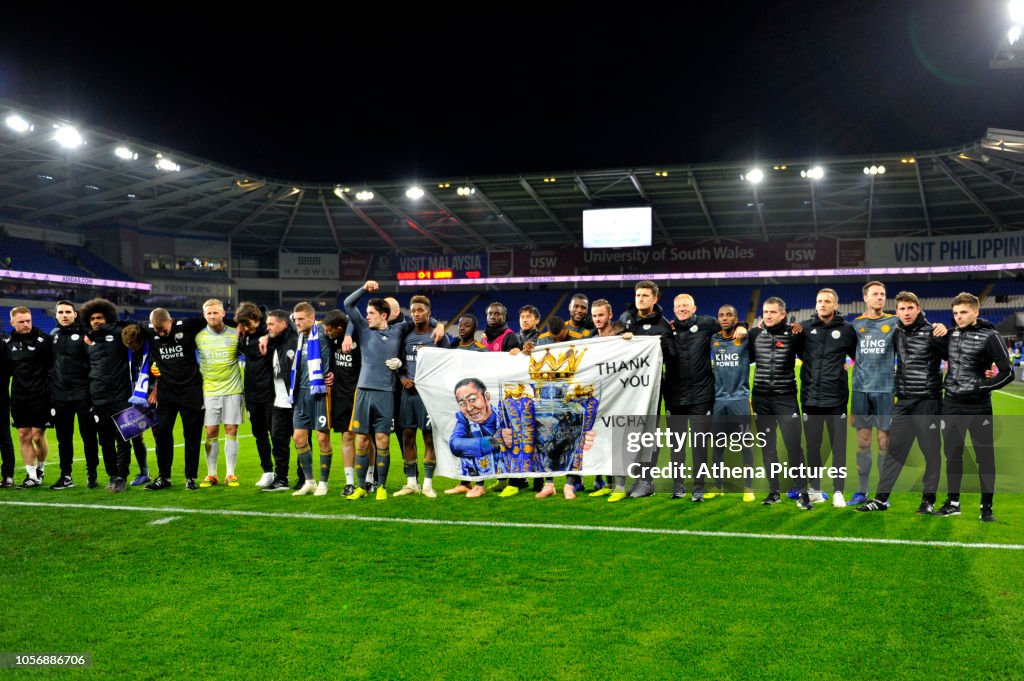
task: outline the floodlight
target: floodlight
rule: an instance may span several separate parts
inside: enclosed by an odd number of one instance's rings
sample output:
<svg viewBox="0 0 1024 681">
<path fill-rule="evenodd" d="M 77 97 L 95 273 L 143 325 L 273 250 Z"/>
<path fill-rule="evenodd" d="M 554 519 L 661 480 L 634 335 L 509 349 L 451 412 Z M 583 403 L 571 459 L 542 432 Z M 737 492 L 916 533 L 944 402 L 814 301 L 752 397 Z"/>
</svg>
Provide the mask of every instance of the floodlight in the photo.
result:
<svg viewBox="0 0 1024 681">
<path fill-rule="evenodd" d="M 18 133 L 25 133 L 35 128 L 28 121 L 18 114 L 12 114 L 7 117 L 5 122 L 8 127 Z"/>
<path fill-rule="evenodd" d="M 740 178 L 754 185 L 756 185 L 762 182 L 764 178 L 764 174 L 762 170 L 758 168 L 753 168 Z"/>
<path fill-rule="evenodd" d="M 84 144 L 84 140 L 79 132 L 74 127 L 65 125 L 57 128 L 54 138 L 61 146 L 70 149 L 76 148 Z"/>
<path fill-rule="evenodd" d="M 408 189 L 405 193 L 407 198 L 416 200 L 422 198 L 425 194 L 424 190 L 417 186 L 415 186 Z"/>
<path fill-rule="evenodd" d="M 158 160 L 155 165 L 155 167 L 161 170 L 171 172 L 176 172 L 180 171 L 180 165 L 176 164 L 172 159 L 158 156 Z"/>
<path fill-rule="evenodd" d="M 1010 0 L 1008 4 L 1008 8 L 1011 21 L 1019 25 L 1024 24 L 1024 0 Z"/>
</svg>

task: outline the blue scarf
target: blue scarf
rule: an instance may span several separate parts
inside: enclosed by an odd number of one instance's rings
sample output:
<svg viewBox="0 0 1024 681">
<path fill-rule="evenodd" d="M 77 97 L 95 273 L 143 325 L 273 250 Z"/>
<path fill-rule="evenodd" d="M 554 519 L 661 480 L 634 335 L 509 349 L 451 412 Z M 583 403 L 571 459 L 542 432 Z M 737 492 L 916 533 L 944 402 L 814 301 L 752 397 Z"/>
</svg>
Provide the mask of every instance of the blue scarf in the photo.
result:
<svg viewBox="0 0 1024 681">
<path fill-rule="evenodd" d="M 306 344 L 305 355 L 306 367 L 311 395 L 325 394 L 327 390 L 322 371 L 320 353 L 319 326 L 315 321 L 309 333 Z M 302 361 L 303 345 L 300 334 L 291 372 L 290 389 L 290 401 L 294 404 L 294 396 L 298 374 L 298 363 Z"/>
<path fill-rule="evenodd" d="M 147 339 L 144 344 L 143 355 L 138 376 L 136 378 L 133 384 L 133 393 L 129 400 L 130 403 L 140 407 L 149 408 L 150 406 L 148 402 L 150 362 L 149 357 L 149 345 Z M 129 367 L 132 367 L 132 350 L 128 347 L 129 361 Z"/>
</svg>

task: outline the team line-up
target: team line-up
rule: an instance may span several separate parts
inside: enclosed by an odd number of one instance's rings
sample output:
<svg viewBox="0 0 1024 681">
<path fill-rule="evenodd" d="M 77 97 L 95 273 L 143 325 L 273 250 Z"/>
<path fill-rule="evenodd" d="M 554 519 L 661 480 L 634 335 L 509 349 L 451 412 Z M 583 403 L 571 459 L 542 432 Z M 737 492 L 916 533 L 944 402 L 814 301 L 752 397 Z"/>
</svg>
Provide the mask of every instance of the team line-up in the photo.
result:
<svg viewBox="0 0 1024 681">
<path fill-rule="evenodd" d="M 698 314 L 694 296 L 682 293 L 674 297 L 672 320 L 665 319 L 656 282 L 636 282 L 633 300 L 616 320 L 611 302 L 577 293 L 570 300 L 567 319 L 554 316 L 540 332 L 541 312 L 531 304 L 519 309 L 520 332 L 508 328 L 506 307 L 497 301 L 487 306 L 484 330 L 470 313 L 458 319 L 458 338 L 450 342 L 424 295 L 412 296 L 407 320 L 395 298 L 370 297 L 362 313 L 357 304 L 381 287 L 368 281 L 319 322 L 310 303 L 268 312 L 249 302 L 240 303 L 230 321 L 218 299 L 205 302 L 202 317 L 175 319 L 164 308 L 153 309 L 147 325 L 121 320 L 112 302 L 94 298 L 79 307 L 64 299 L 55 305 L 56 329 L 47 335 L 34 326 L 29 308 L 13 308 L 10 335 L 2 336 L 0 408 L 16 429 L 26 476 L 17 489 L 42 488 L 48 450 L 45 429 L 56 429 L 61 476 L 49 489 L 71 489 L 75 417 L 86 461 L 88 488 L 97 487 L 100 450 L 111 493 L 139 484 L 151 492 L 171 489 L 175 422 L 181 418 L 186 491 L 241 483 L 236 475 L 238 427 L 247 411 L 263 472 L 256 485 L 262 491 L 327 496 L 333 453 L 331 430 L 341 435 L 346 499 L 387 499 L 391 433 L 399 433 L 406 484 L 392 495 L 438 496 L 432 485 L 436 463 L 430 416 L 416 390 L 417 351 L 424 346 L 517 354 L 547 344 L 599 336 L 660 336 L 664 365 L 662 392 L 665 408 L 681 430 L 707 431 L 713 423 L 733 435 L 753 433 L 762 452 L 763 474 L 745 476 L 744 502 L 755 502 L 751 477 L 767 477 L 770 491 L 761 503 L 770 506 L 781 502 L 780 470 L 794 480 L 787 494 L 804 511 L 830 498 L 821 485 L 823 431 L 829 432 L 833 467 L 845 471 L 848 382 L 847 359 L 854 359 L 851 427 L 856 428 L 858 489 L 847 502 L 844 475 L 833 476 L 832 505 L 867 512 L 888 510 L 890 493 L 916 439 L 925 458 L 922 499 L 917 514 L 959 516 L 965 439 L 970 434 L 979 473 L 982 521 L 991 521 L 996 474 L 991 393 L 1013 380 L 1008 351 L 993 326 L 979 317 L 979 298 L 963 292 L 951 300 L 952 328 L 927 320 L 914 292 L 898 292 L 895 315 L 885 312 L 886 288 L 876 280 L 863 286 L 864 313 L 851 323 L 838 314 L 838 294 L 828 287 L 817 292 L 814 316 L 798 324 L 787 321 L 786 301 L 770 296 L 763 302 L 761 323 L 749 330 L 731 305 L 722 306 L 715 317 Z M 453 455 L 469 457 L 511 448 L 512 432 L 498 425 L 486 386 L 471 378 L 455 385 L 456 427 L 449 443 Z M 612 501 L 653 496 L 659 448 L 646 448 L 629 466 L 632 488 L 626 491 L 627 476 L 596 476 L 590 495 Z M 707 443 L 689 442 L 693 465 L 672 468 L 673 498 L 684 498 L 690 472 L 693 503 L 723 494 L 722 475 L 709 475 Z M 122 439 L 114 419 L 131 407 L 155 414 L 156 475 L 151 478 L 142 436 Z M 492 491 L 505 498 L 528 487 L 525 478 L 498 479 L 490 488 L 469 477 L 443 492 L 475 498 Z M 14 488 L 15 456 L 9 428 L 0 429 L 0 488 Z M 875 434 L 880 480 L 874 497 L 867 496 Z M 556 496 L 553 476 L 534 479 L 536 498 Z M 569 500 L 585 489 L 581 477 L 569 474 L 561 493 Z M 948 499 L 935 508 L 944 453 Z M 225 476 L 218 472 L 220 426 L 224 429 Z M 788 469 L 778 463 L 777 431 L 788 452 Z M 127 484 L 133 445 L 141 473 Z M 752 447 L 745 446 L 743 471 L 754 472 Z M 419 477 L 417 432 L 423 439 L 423 483 Z M 292 446 L 296 454 L 294 487 L 289 478 Z M 199 479 L 200 450 L 205 450 L 206 476 Z M 314 473 L 313 434 L 320 459 Z"/>
</svg>

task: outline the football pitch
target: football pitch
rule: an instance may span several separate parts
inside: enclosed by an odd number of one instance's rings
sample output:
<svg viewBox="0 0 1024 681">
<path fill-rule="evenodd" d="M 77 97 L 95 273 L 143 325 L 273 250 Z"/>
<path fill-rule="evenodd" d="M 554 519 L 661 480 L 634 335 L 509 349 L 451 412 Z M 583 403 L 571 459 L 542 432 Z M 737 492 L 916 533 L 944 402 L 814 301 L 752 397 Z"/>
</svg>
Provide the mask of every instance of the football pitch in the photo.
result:
<svg viewBox="0 0 1024 681">
<path fill-rule="evenodd" d="M 608 505 L 605 498 L 461 497 L 408 497 L 350 502 L 338 496 L 344 483 L 338 439 L 329 497 L 261 493 L 253 486 L 260 473 L 253 439 L 241 437 L 238 487 L 185 492 L 179 446 L 170 491 L 111 493 L 86 489 L 84 461 L 75 459 L 75 489 L 0 490 L 1 653 L 91 655 L 91 668 L 20 670 L 17 678 L 195 679 L 377 678 L 834 678 L 1024 677 L 1024 499 L 1017 491 L 996 495 L 996 524 L 977 522 L 978 493 L 965 493 L 960 517 L 916 517 L 917 492 L 895 493 L 889 512 L 862 514 L 824 504 L 806 513 L 790 502 L 771 507 L 742 502 L 738 493 L 698 504 L 669 498 L 670 481 L 659 485 L 656 497 Z M 992 397 L 997 415 L 1024 417 L 1024 389 L 1018 383 Z M 390 492 L 402 486 L 401 457 L 393 438 Z M 47 486 L 58 476 L 56 444 L 51 431 Z M 1019 463 L 1004 460 L 1021 449 L 1003 446 L 996 454 L 1000 471 Z M 853 465 L 854 434 L 848 433 L 849 465 Z M 905 476 L 921 473 L 912 459 Z M 455 483 L 438 478 L 439 491 Z"/>
</svg>

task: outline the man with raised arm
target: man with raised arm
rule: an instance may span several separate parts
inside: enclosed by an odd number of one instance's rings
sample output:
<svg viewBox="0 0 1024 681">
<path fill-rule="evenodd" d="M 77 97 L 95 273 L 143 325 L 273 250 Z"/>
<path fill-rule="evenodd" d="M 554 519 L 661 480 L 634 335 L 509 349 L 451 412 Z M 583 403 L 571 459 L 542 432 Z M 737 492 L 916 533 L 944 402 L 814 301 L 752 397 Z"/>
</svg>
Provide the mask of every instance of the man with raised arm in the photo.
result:
<svg viewBox="0 0 1024 681">
<path fill-rule="evenodd" d="M 366 476 L 369 463 L 370 433 L 374 433 L 374 444 L 376 448 L 376 500 L 387 500 L 386 482 L 390 464 L 389 438 L 394 429 L 393 395 L 397 372 L 403 363 L 400 357 L 404 340 L 404 334 L 415 326 L 410 322 L 401 322 L 391 327 L 387 326 L 390 307 L 383 298 L 371 298 L 367 303 L 367 310 L 365 318 L 356 306 L 365 294 L 377 292 L 380 287 L 376 281 L 370 280 L 346 298 L 344 307 L 354 328 L 355 338 L 362 350 L 362 362 L 350 429 L 356 433 L 356 471 L 359 486 L 346 499 L 357 500 L 367 496 Z"/>
</svg>

